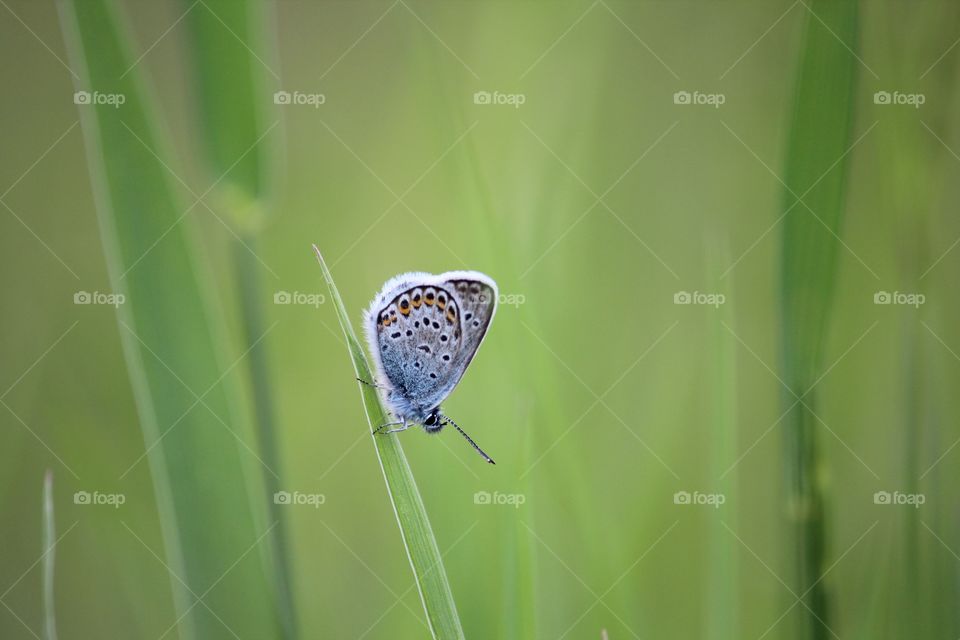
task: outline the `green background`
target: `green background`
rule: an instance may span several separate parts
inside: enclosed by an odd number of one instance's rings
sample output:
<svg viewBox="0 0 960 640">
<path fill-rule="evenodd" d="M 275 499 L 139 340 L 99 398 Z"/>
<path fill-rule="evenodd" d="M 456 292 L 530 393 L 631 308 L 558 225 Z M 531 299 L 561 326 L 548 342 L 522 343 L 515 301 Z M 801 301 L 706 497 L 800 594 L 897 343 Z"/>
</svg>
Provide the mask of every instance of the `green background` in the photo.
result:
<svg viewBox="0 0 960 640">
<path fill-rule="evenodd" d="M 194 209 L 179 223 L 192 229 L 226 354 L 222 372 L 246 352 L 230 258 L 237 251 L 255 254 L 276 418 L 282 490 L 325 495 L 324 504 L 283 509 L 301 637 L 425 638 L 424 614 L 371 444 L 342 336 L 310 243 L 320 246 L 354 321 L 385 280 L 405 270 L 477 269 L 491 275 L 507 297 L 475 362 L 444 408 L 498 463 L 486 466 L 452 430 L 433 438 L 412 430 L 401 437 L 432 523 L 467 637 L 619 638 L 791 638 L 805 610 L 791 593 L 794 548 L 786 523 L 783 377 L 780 261 L 786 148 L 804 27 L 825 28 L 802 3 L 282 2 L 265 6 L 257 101 L 266 135 L 256 153 L 265 165 L 264 223 L 257 244 L 240 248 L 227 213 L 229 194 Z M 842 238 L 817 391 L 818 441 L 825 498 L 830 634 L 842 638 L 956 638 L 960 632 L 960 524 L 957 520 L 960 354 L 958 319 L 960 133 L 957 126 L 960 8 L 950 3 L 861 2 L 859 42 L 844 42 L 858 59 Z M 64 36 L 54 3 L 5 0 L 0 10 L 3 152 L 0 156 L 0 261 L 4 296 L 0 335 L 0 638 L 30 638 L 41 633 L 42 478 L 52 469 L 57 526 L 55 612 L 63 638 L 173 638 L 174 605 L 153 484 L 113 307 L 73 304 L 75 292 L 111 292 Z M 185 209 L 219 177 L 205 162 L 187 20 L 207 4 L 122 2 L 137 72 L 148 85 L 174 187 Z M 275 90 L 324 94 L 322 106 L 271 104 Z M 477 90 L 525 95 L 522 107 L 474 104 Z M 676 91 L 724 94 L 721 107 L 674 104 Z M 124 494 L 121 507 L 74 504 L 76 491 Z M 674 504 L 677 491 L 724 494 L 721 507 Z M 921 307 L 873 304 L 879 291 L 924 294 Z M 673 304 L 680 291 L 724 294 L 721 307 Z M 922 107 L 875 104 L 877 90 L 925 96 Z M 924 495 L 921 507 L 874 504 L 877 491 Z M 319 306 L 273 304 L 277 291 L 324 295 Z M 238 428 L 244 462 L 260 473 L 255 435 Z M 479 491 L 523 496 L 522 506 L 475 504 Z M 227 627 L 250 603 L 217 603 Z M 203 524 L 214 535 L 235 525 L 219 512 Z M 227 374 L 245 389 L 247 371 L 239 365 Z M 149 255 L 132 269 L 162 269 Z M 239 563 L 259 564 L 254 551 Z"/>
</svg>

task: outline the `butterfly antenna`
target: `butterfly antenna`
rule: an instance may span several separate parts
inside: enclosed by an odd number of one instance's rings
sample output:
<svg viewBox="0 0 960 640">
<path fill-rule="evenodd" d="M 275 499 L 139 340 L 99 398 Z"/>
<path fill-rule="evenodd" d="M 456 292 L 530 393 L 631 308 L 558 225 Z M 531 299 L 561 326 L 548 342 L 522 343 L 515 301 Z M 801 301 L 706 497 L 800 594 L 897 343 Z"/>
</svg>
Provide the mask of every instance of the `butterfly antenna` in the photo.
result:
<svg viewBox="0 0 960 640">
<path fill-rule="evenodd" d="M 487 455 L 453 420 L 446 416 L 443 416 L 444 423 L 452 424 L 457 430 L 488 463 L 495 464 L 494 460 Z"/>
</svg>

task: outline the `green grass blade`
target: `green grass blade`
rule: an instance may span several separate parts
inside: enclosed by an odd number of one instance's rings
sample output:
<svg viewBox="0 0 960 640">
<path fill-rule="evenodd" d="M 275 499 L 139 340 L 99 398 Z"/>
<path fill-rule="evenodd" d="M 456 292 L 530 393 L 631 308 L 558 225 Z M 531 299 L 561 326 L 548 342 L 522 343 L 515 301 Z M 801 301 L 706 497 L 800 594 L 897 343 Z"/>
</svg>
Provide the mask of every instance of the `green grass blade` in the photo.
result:
<svg viewBox="0 0 960 640">
<path fill-rule="evenodd" d="M 112 287 L 127 299 L 118 309 L 119 331 L 146 445 L 166 552 L 164 561 L 170 573 L 180 638 L 232 638 L 240 629 L 246 637 L 273 638 L 279 636 L 271 588 L 254 551 L 271 530 L 259 525 L 266 517 L 251 510 L 266 499 L 250 471 L 251 454 L 241 442 L 249 430 L 249 420 L 242 410 L 219 339 L 223 332 L 213 320 L 207 277 L 193 250 L 191 219 L 182 217 L 186 208 L 171 189 L 172 172 L 148 100 L 116 6 L 103 0 L 61 3 L 61 16 L 73 68 L 80 73 L 77 90 L 124 95 L 123 105 L 95 104 L 80 107 L 93 188 Z"/>
<path fill-rule="evenodd" d="M 45 473 L 43 496 L 43 542 L 44 552 L 42 566 L 43 608 L 44 626 L 43 634 L 44 640 L 56 640 L 54 584 L 55 551 L 56 537 L 53 498 L 53 474 L 49 470 Z"/>
<path fill-rule="evenodd" d="M 266 32 L 261 27 L 270 11 L 270 6 L 245 0 L 209 0 L 196 4 L 191 0 L 185 0 L 195 95 L 198 103 L 199 127 L 203 134 L 201 146 L 211 173 L 210 180 L 216 182 L 217 205 L 237 229 L 240 237 L 233 242 L 232 261 L 245 345 L 252 345 L 246 360 L 260 456 L 264 463 L 262 477 L 268 496 L 280 491 L 283 471 L 279 454 L 278 433 L 267 340 L 259 340 L 267 328 L 261 304 L 263 299 L 262 266 L 257 258 L 259 229 L 270 210 L 266 203 L 272 157 L 270 153 L 273 127 L 265 121 L 270 112 L 266 103 L 270 56 L 266 52 Z M 265 542 L 265 556 L 275 587 L 276 605 L 286 639 L 297 636 L 297 620 L 292 593 L 292 575 L 284 506 L 268 501 L 270 520 L 276 523 L 276 532 Z"/>
<path fill-rule="evenodd" d="M 410 563 L 414 574 L 433 637 L 443 640 L 464 638 L 463 632 L 437 543 L 429 522 L 426 510 L 398 438 L 394 435 L 378 435 L 373 437 L 374 444 Z M 317 256 L 344 334 L 357 377 L 368 382 L 374 380 L 363 349 L 356 336 L 342 300 L 319 249 L 314 245 Z M 381 403 L 376 389 L 358 382 L 367 419 L 371 430 L 388 421 L 388 413 Z"/>
<path fill-rule="evenodd" d="M 815 378 L 821 360 L 828 316 L 836 276 L 847 169 L 847 151 L 850 146 L 858 61 L 840 40 L 855 44 L 857 36 L 857 4 L 851 0 L 822 0 L 809 6 L 830 28 L 808 15 L 795 90 L 793 118 L 789 134 L 785 172 L 784 209 L 793 206 L 799 196 L 806 193 L 784 220 L 782 238 L 783 319 L 787 381 L 796 393 L 803 393 Z"/>
<path fill-rule="evenodd" d="M 239 242 L 235 243 L 233 260 L 236 283 L 238 287 L 245 343 L 251 345 L 247 358 L 259 453 L 264 465 L 261 473 L 267 496 L 273 496 L 282 489 L 283 467 L 280 458 L 273 390 L 267 350 L 267 341 L 258 339 L 268 331 L 261 305 L 263 298 L 261 267 L 250 246 L 252 239 L 246 245 Z M 293 576 L 290 564 L 290 550 L 288 544 L 287 517 L 282 505 L 270 499 L 267 505 L 271 522 L 275 523 L 275 533 L 263 543 L 268 546 L 268 561 L 273 580 L 276 605 L 285 639 L 297 638 L 298 626 L 293 591 Z"/>
<path fill-rule="evenodd" d="M 784 209 L 793 206 L 802 194 L 802 202 L 793 207 L 783 223 L 781 264 L 783 377 L 793 393 L 800 397 L 813 386 L 821 366 L 832 295 L 835 287 L 845 187 L 848 178 L 847 151 L 851 144 L 855 91 L 860 62 L 849 48 L 857 49 L 858 11 L 856 0 L 817 0 L 809 4 L 794 97 L 794 109 L 787 147 L 785 174 Z M 818 425 L 811 409 L 816 406 L 813 392 L 796 405 L 793 394 L 783 396 L 788 407 L 794 406 L 785 422 L 786 465 L 789 514 L 793 535 L 796 593 L 805 593 L 805 606 L 798 616 L 800 638 L 828 638 L 832 609 L 826 582 L 819 579 L 827 568 L 826 486 L 817 444 Z"/>
<path fill-rule="evenodd" d="M 215 192 L 238 229 L 247 230 L 258 228 L 265 210 L 259 205 L 268 186 L 270 159 L 270 145 L 263 137 L 268 129 L 264 121 L 269 112 L 265 97 L 271 95 L 265 75 L 273 72 L 268 65 L 261 25 L 270 21 L 264 19 L 268 9 L 264 4 L 245 0 L 207 0 L 197 3 L 187 0 L 182 3 L 188 11 L 185 20 L 190 32 L 192 77 L 195 95 L 199 106 L 203 148 L 212 171 L 212 180 L 221 179 Z"/>
</svg>

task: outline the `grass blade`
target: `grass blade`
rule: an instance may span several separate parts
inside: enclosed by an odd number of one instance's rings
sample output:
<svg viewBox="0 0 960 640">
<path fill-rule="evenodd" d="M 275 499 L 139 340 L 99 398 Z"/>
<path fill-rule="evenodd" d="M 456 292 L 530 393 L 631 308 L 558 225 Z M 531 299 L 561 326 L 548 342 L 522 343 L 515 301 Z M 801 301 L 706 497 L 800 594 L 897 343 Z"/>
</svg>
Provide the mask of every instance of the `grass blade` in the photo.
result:
<svg viewBox="0 0 960 640">
<path fill-rule="evenodd" d="M 171 187 L 171 170 L 148 100 L 116 6 L 103 0 L 86 0 L 59 4 L 73 68 L 80 72 L 77 90 L 124 97 L 122 105 L 92 103 L 80 107 L 93 188 L 112 287 L 127 299 L 117 310 L 120 335 L 147 449 L 166 552 L 164 562 L 170 572 L 180 638 L 232 638 L 240 628 L 246 637 L 275 638 L 279 633 L 270 585 L 253 552 L 271 530 L 256 524 L 266 519 L 252 510 L 266 501 L 261 488 L 247 468 L 253 456 L 243 439 L 250 427 L 229 374 L 233 365 L 225 360 L 212 314 L 206 276 L 193 251 L 190 221 Z M 137 471 L 137 462 L 133 462 L 125 474 Z"/>
<path fill-rule="evenodd" d="M 847 175 L 847 151 L 852 143 L 852 121 L 856 83 L 860 62 L 848 47 L 857 48 L 858 8 L 854 0 L 818 0 L 808 4 L 800 64 L 795 88 L 793 117 L 787 146 L 784 201 L 785 208 L 793 207 L 783 223 L 781 264 L 783 377 L 792 393 L 784 396 L 787 407 L 793 407 L 785 421 L 788 512 L 793 533 L 796 593 L 804 594 L 805 605 L 798 616 L 800 638 L 827 638 L 830 634 L 831 604 L 825 581 L 820 579 L 827 568 L 826 486 L 816 439 L 818 427 L 814 414 L 815 394 L 803 396 L 814 384 L 822 363 L 825 338 L 841 245 L 839 237 Z"/>
<path fill-rule="evenodd" d="M 282 489 L 283 468 L 279 453 L 279 441 L 266 340 L 258 339 L 268 331 L 261 305 L 262 291 L 261 266 L 249 247 L 237 241 L 233 253 L 235 279 L 239 294 L 245 343 L 250 345 L 247 361 L 259 452 L 263 463 L 262 478 L 267 496 L 273 496 Z M 271 523 L 275 523 L 276 530 L 268 541 L 269 569 L 272 574 L 277 609 L 285 638 L 296 638 L 298 627 L 293 592 L 293 575 L 290 566 L 290 551 L 288 546 L 287 519 L 282 505 L 270 499 L 267 504 Z"/>
<path fill-rule="evenodd" d="M 463 632 L 437 543 L 429 522 L 426 510 L 398 438 L 394 435 L 380 435 L 372 437 L 410 563 L 414 574 L 433 637 L 442 640 L 464 638 Z M 315 250 L 341 325 L 354 367 L 356 377 L 369 381 L 374 380 L 363 349 L 355 334 L 342 300 L 319 249 L 314 245 Z M 359 383 L 365 412 L 371 430 L 388 421 L 388 413 L 381 403 L 375 388 Z"/>
<path fill-rule="evenodd" d="M 186 20 L 191 38 L 191 57 L 204 154 L 216 185 L 217 206 L 223 209 L 240 236 L 232 241 L 233 271 L 245 344 L 251 346 L 246 360 L 260 455 L 264 463 L 262 476 L 268 497 L 281 490 L 282 466 L 279 454 L 279 442 L 267 340 L 259 340 L 267 328 L 261 304 L 263 293 L 262 265 L 257 257 L 260 229 L 270 210 L 266 203 L 272 157 L 269 151 L 273 126 L 266 123 L 269 107 L 265 104 L 267 73 L 273 73 L 265 60 L 270 58 L 265 51 L 267 39 L 261 26 L 271 7 L 246 0 L 207 0 L 198 4 L 185 0 Z M 286 639 L 297 637 L 297 620 L 292 592 L 293 581 L 284 507 L 271 500 L 267 505 L 271 521 L 276 523 L 275 533 L 265 542 L 265 558 L 274 583 L 277 610 Z"/>
<path fill-rule="evenodd" d="M 54 583 L 55 550 L 56 536 L 52 487 L 53 481 L 53 472 L 48 470 L 45 474 L 43 496 L 43 544 L 44 550 L 42 570 L 44 628 L 43 632 L 44 640 L 56 640 Z"/>
<path fill-rule="evenodd" d="M 264 211 L 259 205 L 268 186 L 269 145 L 262 139 L 267 128 L 264 120 L 268 113 L 265 97 L 269 94 L 264 76 L 273 72 L 266 62 L 261 29 L 268 8 L 261 4 L 242 0 L 205 0 L 199 3 L 186 0 L 182 3 L 188 11 L 185 21 L 190 32 L 194 87 L 200 114 L 200 126 L 204 151 L 217 183 L 216 196 L 238 228 L 247 232 L 259 228 Z"/>
</svg>

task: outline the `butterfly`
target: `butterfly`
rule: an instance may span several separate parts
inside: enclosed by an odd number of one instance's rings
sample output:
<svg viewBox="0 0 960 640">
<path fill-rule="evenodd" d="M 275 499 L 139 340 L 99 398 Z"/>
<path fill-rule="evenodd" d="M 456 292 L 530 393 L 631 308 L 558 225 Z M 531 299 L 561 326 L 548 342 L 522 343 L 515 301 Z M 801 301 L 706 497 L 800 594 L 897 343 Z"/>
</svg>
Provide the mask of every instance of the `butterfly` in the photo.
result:
<svg viewBox="0 0 960 640">
<path fill-rule="evenodd" d="M 375 434 L 390 426 L 399 426 L 384 433 L 400 432 L 418 424 L 428 433 L 439 433 L 446 424 L 452 424 L 488 463 L 495 463 L 455 422 L 441 412 L 440 405 L 458 384 L 484 338 L 495 314 L 498 296 L 497 284 L 486 275 L 475 271 L 452 271 L 438 275 L 416 272 L 401 274 L 387 281 L 365 312 L 364 323 L 367 340 L 374 359 L 376 382 L 371 384 L 384 392 L 385 403 L 397 420 L 377 427 Z"/>
</svg>

